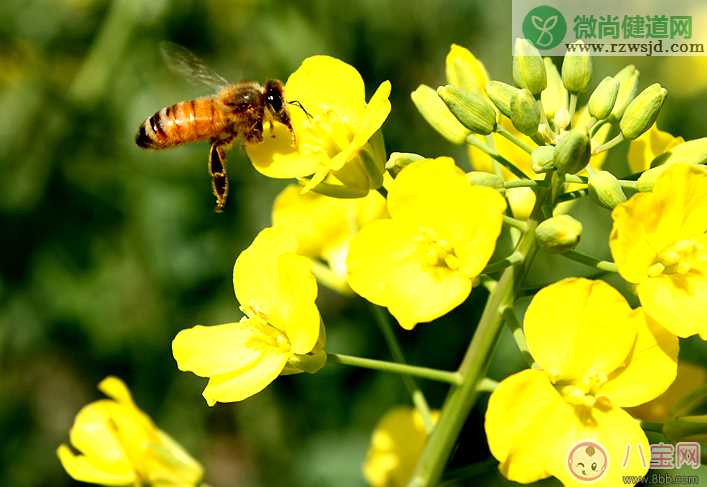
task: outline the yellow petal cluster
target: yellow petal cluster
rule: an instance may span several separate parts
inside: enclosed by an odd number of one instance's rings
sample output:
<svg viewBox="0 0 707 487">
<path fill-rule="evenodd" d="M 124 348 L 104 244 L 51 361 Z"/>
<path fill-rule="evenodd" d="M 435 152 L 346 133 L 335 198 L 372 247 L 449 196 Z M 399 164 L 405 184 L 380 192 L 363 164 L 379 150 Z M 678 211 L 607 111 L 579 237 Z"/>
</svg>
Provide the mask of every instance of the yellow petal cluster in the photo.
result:
<svg viewBox="0 0 707 487">
<path fill-rule="evenodd" d="M 346 259 L 351 239 L 363 226 L 385 214 L 385 198 L 377 192 L 370 192 L 366 197 L 349 199 L 328 197 L 314 192 L 302 193 L 299 186 L 294 184 L 285 188 L 276 198 L 272 210 L 272 222 L 275 227 L 284 229 L 287 233 L 295 237 L 298 243 L 297 253 L 315 260 L 313 270 L 318 279 L 325 284 L 336 284 L 335 289 L 341 290 L 342 286 L 346 286 Z M 319 259 L 325 261 L 330 272 L 325 275 L 318 264 Z"/>
<path fill-rule="evenodd" d="M 651 162 L 659 155 L 684 142 L 683 137 L 676 137 L 668 132 L 658 129 L 657 124 L 653 124 L 651 128 L 640 136 L 630 142 L 628 156 L 628 164 L 631 171 L 635 173 L 647 170 L 651 167 Z"/>
<path fill-rule="evenodd" d="M 529 350 L 538 367 L 517 373 L 502 381 L 490 397 L 485 423 L 491 453 L 500 461 L 501 472 L 510 480 L 527 484 L 554 475 L 566 486 L 586 485 L 568 467 L 568 456 L 576 445 L 588 441 L 598 444 L 608 454 L 607 470 L 594 485 L 612 486 L 621 484 L 624 475 L 643 476 L 648 470 L 649 457 L 639 455 L 639 448 L 648 456 L 649 445 L 639 423 L 623 409 L 650 401 L 665 391 L 675 378 L 677 365 L 678 339 L 648 317 L 641 309 L 632 310 L 620 293 L 604 282 L 573 278 L 550 285 L 538 292 L 529 306 L 524 319 L 524 329 Z M 627 445 L 631 450 L 627 456 Z"/>
<path fill-rule="evenodd" d="M 320 316 L 316 306 L 317 286 L 310 268 L 312 263 L 306 258 L 297 254 L 298 241 L 281 228 L 267 228 L 260 232 L 251 245 L 239 255 L 234 266 L 233 279 L 235 294 L 245 315 L 239 322 L 210 326 L 197 326 L 181 331 L 172 342 L 172 352 L 180 370 L 191 372 L 210 379 L 203 393 L 208 404 L 239 401 L 258 393 L 281 374 L 292 357 L 309 354 L 318 344 L 320 332 Z"/>
<path fill-rule="evenodd" d="M 128 389 L 120 379 L 111 376 L 104 379 L 97 387 L 111 399 L 102 399 L 88 404 L 80 410 L 70 431 L 70 437 L 72 448 L 65 444 L 58 447 L 57 454 L 64 468 L 71 477 L 77 481 L 114 486 L 150 484 L 168 487 L 192 487 L 199 483 L 203 474 L 201 466 L 178 444 L 168 435 L 156 427 L 150 418 L 135 405 Z"/>
<path fill-rule="evenodd" d="M 292 146 L 289 131 L 281 124 L 273 125 L 262 143 L 246 145 L 246 151 L 255 168 L 264 175 L 275 178 L 310 178 L 305 185 L 305 190 L 314 189 L 351 196 L 363 196 L 371 189 L 380 187 L 386 158 L 380 129 L 391 109 L 389 98 L 391 86 L 387 80 L 380 85 L 370 100 L 366 104 L 364 82 L 357 70 L 345 62 L 329 56 L 317 55 L 305 59 L 302 64 L 287 80 L 285 91 L 288 101 L 298 101 L 308 113 L 294 106 L 289 109 L 297 143 Z"/>
<path fill-rule="evenodd" d="M 427 438 L 427 432 L 421 415 L 414 408 L 401 406 L 390 410 L 380 419 L 373 432 L 363 469 L 364 476 L 371 487 L 405 487 L 412 475 Z M 432 411 L 432 420 L 436 421 L 439 413 Z"/>
<path fill-rule="evenodd" d="M 391 218 L 379 219 L 365 226 L 351 241 L 347 263 L 349 284 L 355 292 L 376 304 L 387 307 L 403 328 L 411 329 L 418 323 L 431 321 L 445 314 L 463 302 L 470 293 L 474 279 L 480 274 L 491 256 L 501 229 L 506 204 L 498 192 L 488 187 L 472 186 L 451 158 L 442 157 L 435 159 L 425 159 L 414 162 L 405 167 L 390 185 L 386 204 Z"/>
<path fill-rule="evenodd" d="M 612 213 L 613 225 L 609 243 L 614 260 L 622 277 L 635 285 L 642 305 L 646 313 L 676 335 L 686 337 L 699 333 L 703 339 L 707 339 L 707 233 L 707 168 L 698 165 L 674 164 L 665 170 L 657 180 L 652 192 L 635 194 L 629 201 L 617 206 Z"/>
</svg>

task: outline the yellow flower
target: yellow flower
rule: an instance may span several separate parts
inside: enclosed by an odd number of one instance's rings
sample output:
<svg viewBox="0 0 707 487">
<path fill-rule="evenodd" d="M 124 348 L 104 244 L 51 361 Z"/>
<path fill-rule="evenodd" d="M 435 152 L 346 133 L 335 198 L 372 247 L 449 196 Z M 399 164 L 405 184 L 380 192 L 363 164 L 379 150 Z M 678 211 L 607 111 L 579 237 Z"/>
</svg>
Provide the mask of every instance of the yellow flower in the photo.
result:
<svg viewBox="0 0 707 487">
<path fill-rule="evenodd" d="M 637 290 L 641 303 L 647 314 L 678 336 L 685 337 L 698 333 L 707 340 L 707 241 L 707 168 L 697 165 L 673 164 L 658 178 L 651 193 L 638 193 L 626 202 L 617 206 L 612 213 L 613 225 L 609 244 L 620 274 L 626 280 L 637 285 Z"/>
<path fill-rule="evenodd" d="M 567 465 L 572 448 L 587 440 L 598 445 L 607 455 L 606 471 L 596 485 L 623 486 L 622 475 L 644 475 L 649 468 L 642 462 L 638 447 L 643 451 L 643 460 L 649 463 L 649 445 L 639 423 L 621 408 L 645 403 L 665 391 L 675 377 L 678 348 L 678 340 L 643 313 L 641 309 L 631 310 L 625 299 L 606 282 L 572 278 L 550 285 L 536 294 L 526 312 L 524 326 L 528 347 L 539 368 L 517 373 L 503 380 L 490 397 L 485 423 L 490 450 L 499 461 L 502 474 L 515 482 L 529 483 L 551 476 L 557 477 L 565 486 L 586 485 L 577 478 L 577 465 Z"/>
<path fill-rule="evenodd" d="M 436 159 L 423 159 L 406 166 L 391 184 L 387 200 L 388 211 L 391 217 L 377 220 L 367 225 L 351 242 L 347 264 L 350 285 L 355 292 L 376 304 L 387 307 L 403 328 L 411 329 L 419 322 L 431 321 L 445 314 L 463 302 L 470 293 L 474 279 L 480 274 L 492 254 L 502 226 L 503 214 L 506 206 L 502 197 L 493 189 L 469 184 L 464 174 L 449 157 L 441 157 Z"/>
<path fill-rule="evenodd" d="M 259 233 L 251 245 L 239 255 L 234 266 L 233 279 L 235 293 L 245 315 L 239 322 L 210 326 L 197 326 L 180 332 L 172 342 L 173 354 L 180 370 L 210 378 L 203 395 L 210 406 L 218 402 L 233 402 L 242 400 L 259 392 L 283 372 L 293 372 L 286 369 L 289 360 L 300 358 L 313 351 L 320 335 L 320 317 L 316 306 L 317 284 L 311 273 L 309 259 L 296 254 L 298 241 L 281 228 L 267 228 Z"/>
<path fill-rule="evenodd" d="M 322 282 L 337 290 L 347 289 L 346 278 L 346 260 L 350 241 L 360 228 L 385 214 L 385 199 L 377 192 L 370 192 L 366 197 L 352 199 L 334 198 L 311 192 L 303 194 L 299 185 L 289 185 L 278 195 L 273 205 L 272 220 L 275 227 L 282 228 L 298 240 L 298 254 L 314 259 L 313 272 Z M 321 259 L 328 263 L 328 269 L 322 269 L 316 259 Z"/>
<path fill-rule="evenodd" d="M 467 49 L 456 44 L 452 44 L 446 58 L 445 64 L 446 70 L 446 76 L 448 83 L 467 91 L 483 93 L 489 81 L 489 77 L 484 65 Z"/>
<path fill-rule="evenodd" d="M 371 189 L 381 187 L 383 168 L 386 159 L 382 136 L 379 131 L 392 108 L 388 99 L 392 87 L 387 80 L 380 85 L 367 104 L 365 100 L 364 82 L 355 68 L 333 57 L 319 55 L 306 58 L 300 66 L 289 78 L 284 89 L 288 100 L 299 102 L 309 114 L 294 106 L 289 109 L 297 143 L 292 147 L 290 134 L 283 125 L 277 124 L 272 127 L 274 138 L 264 135 L 264 142 L 257 144 L 247 144 L 246 150 L 255 168 L 264 175 L 275 178 L 300 178 L 311 176 L 305 187 L 306 191 L 316 187 L 318 191 L 327 191 L 349 196 L 354 195 L 363 196 Z"/>
<path fill-rule="evenodd" d="M 83 407 L 77 415 L 70 432 L 71 445 L 80 452 L 76 454 L 65 443 L 58 447 L 57 454 L 64 468 L 71 477 L 78 481 L 111 486 L 148 484 L 169 487 L 188 487 L 196 485 L 201 479 L 203 474 L 201 466 L 168 435 L 156 427 L 150 418 L 136 406 L 125 384 L 117 377 L 107 377 L 97 387 L 112 399 L 98 400 Z"/>
<path fill-rule="evenodd" d="M 421 454 L 427 438 L 427 434 L 422 418 L 414 408 L 400 406 L 390 410 L 380 419 L 373 432 L 363 469 L 364 476 L 370 485 L 374 487 L 405 487 L 414 472 L 417 461 Z M 437 421 L 438 412 L 432 412 L 432 420 Z"/>
<path fill-rule="evenodd" d="M 646 403 L 629 410 L 632 415 L 643 420 L 663 422 L 673 417 L 673 409 L 680 401 L 695 391 L 707 384 L 707 372 L 704 367 L 681 361 L 678 364 L 676 379 L 666 391 L 658 397 Z"/>
<path fill-rule="evenodd" d="M 628 154 L 628 163 L 629 167 L 632 172 L 640 172 L 649 169 L 651 162 L 655 157 L 668 151 L 673 147 L 684 142 L 683 137 L 676 137 L 667 132 L 657 128 L 657 124 L 653 124 L 651 128 L 640 136 L 630 142 Z"/>
</svg>

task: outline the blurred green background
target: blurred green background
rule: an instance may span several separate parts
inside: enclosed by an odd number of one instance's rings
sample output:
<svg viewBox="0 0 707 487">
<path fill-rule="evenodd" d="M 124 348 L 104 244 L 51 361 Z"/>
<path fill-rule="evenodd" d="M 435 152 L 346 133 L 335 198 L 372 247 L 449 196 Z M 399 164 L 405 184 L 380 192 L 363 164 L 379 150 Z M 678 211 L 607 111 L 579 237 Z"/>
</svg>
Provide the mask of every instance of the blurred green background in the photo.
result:
<svg viewBox="0 0 707 487">
<path fill-rule="evenodd" d="M 206 93 L 169 72 L 159 56 L 158 42 L 169 40 L 189 47 L 230 80 L 286 78 L 307 55 L 330 54 L 351 63 L 363 74 L 369 95 L 384 79 L 393 82 L 392 112 L 384 128 L 387 149 L 431 155 L 453 154 L 465 165 L 466 154 L 432 131 L 414 109 L 408 95 L 420 82 L 436 86 L 444 81 L 444 58 L 452 41 L 469 48 L 484 61 L 493 79 L 511 80 L 510 2 L 360 0 L 356 2 L 314 1 L 6 0 L 0 3 L 0 299 L 0 484 L 11 486 L 75 485 L 60 467 L 53 450 L 67 438 L 73 418 L 82 405 L 99 397 L 94 385 L 110 373 L 126 380 L 139 405 L 203 463 L 212 486 L 363 486 L 360 469 L 374 423 L 390 406 L 408 402 L 399 377 L 330 365 L 317 374 L 283 377 L 262 393 L 242 403 L 208 408 L 200 395 L 205 381 L 177 370 L 169 348 L 172 337 L 184 327 L 238 320 L 240 316 L 232 291 L 231 274 L 234 258 L 270 220 L 272 198 L 288 183 L 258 175 L 238 147 L 230 153 L 231 199 L 224 214 L 214 214 L 206 163 L 206 143 L 151 153 L 134 146 L 134 134 L 141 121 L 163 106 Z M 658 125 L 687 139 L 703 136 L 706 107 L 704 58 L 597 58 L 595 81 L 632 61 L 641 69 L 641 87 L 660 80 L 671 92 Z M 479 288 L 463 306 L 433 325 L 420 325 L 414 333 L 398 332 L 410 362 L 446 369 L 455 369 L 471 335 L 486 295 Z M 342 298 L 322 288 L 318 304 L 328 326 L 328 350 L 377 358 L 389 356 L 365 302 Z M 455 467 L 489 457 L 482 432 L 484 403 L 473 411 L 452 461 Z M 581 205 L 577 210 L 589 224 L 582 248 L 601 257 L 607 256 L 608 212 Z M 499 346 L 490 375 L 499 379 L 524 366 L 507 336 Z M 542 257 L 530 279 L 541 285 L 560 274 L 587 272 L 579 266 Z M 693 362 L 707 363 L 703 342 L 687 340 L 681 354 Z M 440 406 L 447 388 L 424 382 L 430 403 Z M 611 167 L 625 174 L 625 147 L 609 157 Z M 492 468 L 481 480 L 484 485 L 506 484 Z"/>
</svg>

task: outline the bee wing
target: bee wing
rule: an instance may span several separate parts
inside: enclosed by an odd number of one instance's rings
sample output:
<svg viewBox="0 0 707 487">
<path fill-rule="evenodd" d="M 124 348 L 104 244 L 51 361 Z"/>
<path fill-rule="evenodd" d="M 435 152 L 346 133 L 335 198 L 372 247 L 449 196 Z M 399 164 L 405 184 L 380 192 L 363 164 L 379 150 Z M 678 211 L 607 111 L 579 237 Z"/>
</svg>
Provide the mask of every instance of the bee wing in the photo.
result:
<svg viewBox="0 0 707 487">
<path fill-rule="evenodd" d="M 160 42 L 160 50 L 163 58 L 170 69 L 193 83 L 207 86 L 217 91 L 231 83 L 214 71 L 209 68 L 199 57 L 186 48 L 177 44 L 169 42 Z"/>
</svg>

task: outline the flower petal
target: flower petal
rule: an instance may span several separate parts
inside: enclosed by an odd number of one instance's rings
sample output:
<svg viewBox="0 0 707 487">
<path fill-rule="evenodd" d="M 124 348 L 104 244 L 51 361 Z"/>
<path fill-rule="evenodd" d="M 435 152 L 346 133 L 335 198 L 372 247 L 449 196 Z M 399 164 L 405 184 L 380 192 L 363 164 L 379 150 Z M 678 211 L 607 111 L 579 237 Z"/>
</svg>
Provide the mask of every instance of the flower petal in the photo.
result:
<svg viewBox="0 0 707 487">
<path fill-rule="evenodd" d="M 120 378 L 113 376 L 108 376 L 101 381 L 98 386 L 99 390 L 119 403 L 135 406 L 130 392 L 126 385 Z"/>
<path fill-rule="evenodd" d="M 66 471 L 73 479 L 78 481 L 98 484 L 119 486 L 132 484 L 137 481 L 137 476 L 129 462 L 116 462 L 110 463 L 104 462 L 98 457 L 90 457 L 83 455 L 77 455 L 66 445 L 62 444 L 58 448 L 56 452 L 59 459 L 63 467 Z"/>
<path fill-rule="evenodd" d="M 677 371 L 677 359 L 679 348 L 678 338 L 644 314 L 642 308 L 634 311 L 632 318 L 637 320 L 637 338 L 633 349 L 624 368 L 619 369 L 601 389 L 597 395 L 606 395 L 614 406 L 625 407 L 636 406 L 652 400 L 663 393 L 675 379 Z"/>
<path fill-rule="evenodd" d="M 675 274 L 669 275 L 661 275 L 653 278 L 649 278 L 639 284 L 637 290 L 642 305 L 646 313 L 675 335 L 684 338 L 699 333 L 702 337 L 707 337 L 707 287 L 707 273 L 692 272 L 686 275 Z"/>
<path fill-rule="evenodd" d="M 297 137 L 297 143 L 293 146 L 290 132 L 283 124 L 275 123 L 271 130 L 266 130 L 263 142 L 250 144 L 245 143 L 245 150 L 251 162 L 257 171 L 268 177 L 275 178 L 297 178 L 312 175 L 329 160 L 323 152 L 310 152 L 304 153 L 298 150 L 305 134 L 300 133 L 299 126 L 294 126 Z M 294 117 L 294 110 L 289 110 Z"/>
<path fill-rule="evenodd" d="M 650 129 L 637 138 L 630 142 L 628 154 L 628 165 L 632 172 L 639 172 L 647 170 L 651 167 L 651 162 L 657 156 L 666 152 L 675 146 L 684 142 L 683 138 L 674 136 L 668 132 L 658 129 L 657 123 L 654 123 Z"/>
<path fill-rule="evenodd" d="M 244 319 L 237 323 L 231 323 L 212 326 L 203 326 L 199 325 L 179 332 L 172 342 L 172 351 L 179 369 L 183 371 L 189 371 L 201 377 L 209 377 L 247 368 L 258 361 L 264 349 L 276 345 L 275 333 L 281 333 L 273 329 L 271 333 L 267 335 L 267 326 L 257 326 L 257 320 Z"/>
<path fill-rule="evenodd" d="M 573 409 L 564 401 L 551 384 L 545 372 L 536 370 L 525 370 L 503 380 L 491 394 L 485 418 L 485 429 L 491 454 L 501 463 L 500 469 L 505 477 L 516 482 L 529 483 L 548 477 L 552 474 L 547 467 L 548 459 L 553 455 L 562 455 L 556 449 L 556 440 L 573 420 Z"/>
<path fill-rule="evenodd" d="M 631 309 L 621 294 L 605 282 L 571 277 L 546 287 L 535 295 L 528 308 L 524 320 L 524 328 L 529 351 L 541 367 L 550 373 L 554 380 L 584 380 L 590 373 L 607 376 L 622 365 L 632 349 L 636 336 L 636 321 L 631 319 Z"/>
<path fill-rule="evenodd" d="M 488 74 L 482 62 L 477 59 L 472 52 L 465 48 L 456 44 L 452 44 L 446 58 L 446 78 L 449 83 L 465 90 L 483 93 L 489 80 Z"/>
<path fill-rule="evenodd" d="M 297 255 L 297 240 L 284 229 L 273 227 L 261 231 L 250 246 L 239 255 L 234 266 L 234 287 L 238 301 L 244 306 L 249 307 L 265 316 L 268 322 L 286 333 L 290 341 L 294 353 L 301 354 L 308 353 L 314 346 L 318 338 L 320 318 L 315 302 L 317 295 L 317 283 L 311 271 L 311 262 L 305 257 Z"/>
<path fill-rule="evenodd" d="M 707 167 L 699 165 L 675 164 L 669 168 L 657 179 L 652 193 L 655 199 L 655 208 L 663 210 L 660 216 L 660 225 L 656 228 L 656 232 L 665 233 L 675 241 L 683 239 L 695 239 L 703 236 L 707 230 Z"/>
<path fill-rule="evenodd" d="M 492 255 L 501 228 L 506 205 L 504 199 L 494 190 L 490 188 L 470 185 L 463 173 L 455 164 L 452 158 L 444 157 L 417 161 L 404 168 L 391 185 L 388 197 L 388 209 L 394 221 L 422 230 L 432 229 L 436 239 L 447 241 L 452 245 L 461 265 L 461 272 L 468 277 L 474 277 L 479 274 Z"/>
<path fill-rule="evenodd" d="M 221 375 L 211 377 L 203 393 L 208 405 L 212 406 L 217 402 L 235 402 L 243 400 L 261 391 L 277 378 L 285 367 L 290 354 L 273 349 L 264 349 L 257 360 L 246 368 Z"/>
<path fill-rule="evenodd" d="M 431 321 L 443 315 L 463 302 L 471 291 L 471 281 L 459 273 L 443 267 L 433 267 L 425 264 L 423 253 L 416 239 L 418 235 L 416 228 L 388 219 L 381 219 L 373 222 L 366 226 L 351 241 L 347 263 L 349 283 L 354 291 L 373 303 L 387 307 L 403 328 L 412 329 L 416 323 Z"/>
</svg>

